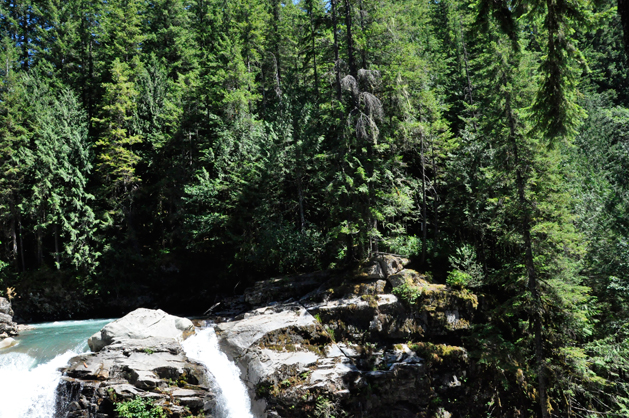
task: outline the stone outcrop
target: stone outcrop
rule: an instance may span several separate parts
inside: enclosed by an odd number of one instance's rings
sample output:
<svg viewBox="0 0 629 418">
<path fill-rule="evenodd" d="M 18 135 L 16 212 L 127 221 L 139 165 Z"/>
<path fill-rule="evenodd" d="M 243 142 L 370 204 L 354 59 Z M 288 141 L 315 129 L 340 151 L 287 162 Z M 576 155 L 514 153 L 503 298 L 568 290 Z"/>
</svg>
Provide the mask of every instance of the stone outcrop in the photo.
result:
<svg viewBox="0 0 629 418">
<path fill-rule="evenodd" d="M 359 275 L 371 279 L 384 279 L 401 271 L 409 263 L 408 259 L 396 255 L 380 253 L 362 265 L 361 267 Z"/>
<path fill-rule="evenodd" d="M 101 330 L 88 339 L 88 344 L 91 350 L 96 352 L 101 350 L 104 347 L 115 342 L 132 341 L 142 340 L 152 338 L 175 339 L 184 339 L 194 333 L 194 326 L 189 319 L 172 316 L 161 310 L 155 310 L 140 308 L 123 317 L 107 325 Z"/>
<path fill-rule="evenodd" d="M 116 403 L 139 397 L 150 399 L 165 410 L 170 417 L 201 416 L 214 417 L 215 397 L 213 392 L 207 385 L 210 379 L 204 366 L 187 358 L 179 342 L 195 329 L 188 319 L 171 316 L 162 311 L 139 309 L 106 326 L 90 340 L 92 349 L 97 352 L 87 353 L 73 358 L 65 370 L 58 388 L 58 410 L 61 417 L 73 418 L 77 417 L 102 418 L 118 416 L 114 413 Z"/>
<path fill-rule="evenodd" d="M 14 313 L 10 301 L 5 298 L 0 297 L 0 340 L 10 337 L 18 335 L 18 326 L 13 320 Z M 5 345 L 8 346 L 6 342 Z"/>
<path fill-rule="evenodd" d="M 316 289 L 323 283 L 331 277 L 328 272 L 316 272 L 293 277 L 287 277 L 270 279 L 265 281 L 259 282 L 244 291 L 244 300 L 251 305 L 255 305 L 268 304 L 274 302 L 283 302 L 293 298 L 299 298 L 308 293 Z"/>
<path fill-rule="evenodd" d="M 477 304 L 476 297 L 467 291 L 430 283 L 425 276 L 403 267 L 407 261 L 391 255 L 379 255 L 363 266 L 353 275 L 330 277 L 318 287 L 300 297 L 293 293 L 288 301 L 277 303 L 286 299 L 285 289 L 290 288 L 290 279 L 284 278 L 280 287 L 277 279 L 259 282 L 244 294 L 265 296 L 247 299 L 257 307 L 217 325 L 216 329 L 222 349 L 239 365 L 252 397 L 256 416 L 264 417 L 360 416 L 369 417 L 417 417 L 434 418 L 448 416 L 458 408 L 456 402 L 447 400 L 461 399 L 469 369 L 467 351 L 458 345 L 438 343 L 437 340 L 459 341 L 461 333 L 467 332 Z"/>
</svg>

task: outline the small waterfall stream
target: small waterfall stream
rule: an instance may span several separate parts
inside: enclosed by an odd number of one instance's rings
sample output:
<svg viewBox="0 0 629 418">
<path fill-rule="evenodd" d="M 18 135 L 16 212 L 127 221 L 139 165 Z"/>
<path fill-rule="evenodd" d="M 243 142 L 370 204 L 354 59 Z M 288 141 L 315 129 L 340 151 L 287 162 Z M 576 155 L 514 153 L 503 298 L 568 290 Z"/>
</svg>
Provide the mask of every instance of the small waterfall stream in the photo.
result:
<svg viewBox="0 0 629 418">
<path fill-rule="evenodd" d="M 196 335 L 190 337 L 183 343 L 183 347 L 188 357 L 204 364 L 214 377 L 218 391 L 217 395 L 219 418 L 253 418 L 251 411 L 251 402 L 246 388 L 240 377 L 240 370 L 220 349 L 214 328 L 210 327 L 197 331 Z"/>
</svg>

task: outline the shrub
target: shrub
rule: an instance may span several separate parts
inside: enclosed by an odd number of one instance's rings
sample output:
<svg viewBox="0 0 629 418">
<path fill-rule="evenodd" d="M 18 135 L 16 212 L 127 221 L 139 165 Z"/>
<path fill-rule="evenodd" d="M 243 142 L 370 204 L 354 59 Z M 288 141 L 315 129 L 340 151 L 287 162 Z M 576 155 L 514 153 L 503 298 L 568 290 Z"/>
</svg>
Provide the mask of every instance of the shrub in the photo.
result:
<svg viewBox="0 0 629 418">
<path fill-rule="evenodd" d="M 139 397 L 134 398 L 134 399 L 116 404 L 116 412 L 123 418 L 165 418 L 167 417 L 166 413 L 161 406 L 153 404 L 153 401 Z"/>
<path fill-rule="evenodd" d="M 476 252 L 473 246 L 467 244 L 456 249 L 455 254 L 449 256 L 449 260 L 454 270 L 448 274 L 447 283 L 448 284 L 454 287 L 470 287 L 472 288 L 481 286 L 484 282 L 484 275 L 482 265 L 477 262 Z"/>
<path fill-rule="evenodd" d="M 397 287 L 393 288 L 393 293 L 400 298 L 405 302 L 410 305 L 414 305 L 417 301 L 422 295 L 422 289 L 418 287 L 410 285 L 408 283 L 404 283 Z"/>
<path fill-rule="evenodd" d="M 468 286 L 472 280 L 472 276 L 467 273 L 457 269 L 456 269 L 449 272 L 447 277 L 446 282 L 449 286 L 456 287 L 460 288 Z"/>
</svg>

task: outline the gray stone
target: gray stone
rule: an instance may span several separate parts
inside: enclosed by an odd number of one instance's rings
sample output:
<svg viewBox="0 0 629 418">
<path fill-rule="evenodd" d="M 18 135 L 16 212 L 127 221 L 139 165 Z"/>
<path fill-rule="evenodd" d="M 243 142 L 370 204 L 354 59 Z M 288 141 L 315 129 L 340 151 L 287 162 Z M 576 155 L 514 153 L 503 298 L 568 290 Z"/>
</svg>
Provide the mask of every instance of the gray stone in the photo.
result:
<svg viewBox="0 0 629 418">
<path fill-rule="evenodd" d="M 172 316 L 161 310 L 153 310 L 140 308 L 109 324 L 89 338 L 88 345 L 92 351 L 97 352 L 101 350 L 106 346 L 118 341 L 148 339 L 152 337 L 175 339 L 184 339 L 194 333 L 194 326 L 189 319 Z"/>
<path fill-rule="evenodd" d="M 203 381 L 214 381 L 204 366 L 187 358 L 179 342 L 189 331 L 187 319 L 169 316 L 162 311 L 151 311 L 143 309 L 127 316 L 130 321 L 120 321 L 107 331 L 104 327 L 100 334 L 109 337 L 109 343 L 96 352 L 84 354 L 71 359 L 58 388 L 58 409 L 60 415 L 68 418 L 81 417 L 109 417 L 115 402 L 130 399 L 138 396 L 151 399 L 157 404 L 168 408 L 169 414 L 176 417 L 202 414 L 206 417 L 212 417 L 214 413 L 215 398 L 213 390 L 199 385 Z M 178 388 L 177 384 L 184 384 L 186 388 Z M 173 398 L 178 400 L 173 405 Z"/>
<path fill-rule="evenodd" d="M 222 347 L 228 355 L 233 358 L 241 356 L 255 343 L 270 332 L 289 327 L 313 327 L 317 325 L 315 318 L 311 315 L 302 307 L 298 306 L 293 309 L 286 309 L 278 312 L 271 308 L 261 308 L 253 311 L 242 320 L 222 323 L 216 326 L 217 333 L 220 337 L 220 342 Z"/>
<path fill-rule="evenodd" d="M 369 279 L 383 279 L 386 277 L 381 265 L 377 260 L 373 260 L 362 267 L 361 273 Z"/>
<path fill-rule="evenodd" d="M 409 285 L 418 284 L 420 280 L 420 275 L 415 270 L 405 269 L 387 277 L 388 282 L 390 283 L 392 287 L 397 287 L 405 284 Z"/>
<path fill-rule="evenodd" d="M 382 271 L 385 277 L 395 274 L 403 270 L 405 265 L 408 264 L 409 260 L 398 256 L 387 254 L 380 254 L 375 257 L 375 259 L 381 266 Z"/>
<path fill-rule="evenodd" d="M 0 297 L 0 314 L 5 314 L 11 317 L 13 317 L 14 314 L 10 301 L 3 297 Z"/>
<path fill-rule="evenodd" d="M 0 313 L 0 323 L 12 323 L 12 316 L 8 315 L 9 314 Z"/>
</svg>

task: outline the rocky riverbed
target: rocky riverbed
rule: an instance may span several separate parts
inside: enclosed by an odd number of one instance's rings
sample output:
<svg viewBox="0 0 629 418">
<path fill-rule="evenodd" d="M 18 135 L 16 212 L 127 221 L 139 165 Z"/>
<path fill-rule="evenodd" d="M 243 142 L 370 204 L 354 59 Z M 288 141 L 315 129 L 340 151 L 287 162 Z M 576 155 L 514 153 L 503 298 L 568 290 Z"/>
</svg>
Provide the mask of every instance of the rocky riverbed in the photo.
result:
<svg viewBox="0 0 629 418">
<path fill-rule="evenodd" d="M 254 411 L 258 417 L 380 417 L 395 418 L 464 416 L 458 411 L 465 409 L 466 380 L 469 373 L 468 353 L 465 348 L 444 341 L 460 341 L 461 334 L 468 332 L 478 302 L 476 296 L 467 291 L 430 283 L 426 277 L 404 267 L 407 261 L 396 256 L 380 255 L 350 274 L 317 273 L 296 277 L 265 280 L 246 290 L 244 296 L 223 303 L 224 310 L 213 315 L 222 348 L 239 366 L 254 403 Z"/>
<path fill-rule="evenodd" d="M 429 278 L 405 267 L 407 260 L 396 256 L 381 254 L 351 272 L 321 272 L 259 281 L 240 296 L 224 300 L 212 309 L 207 319 L 196 322 L 199 327 L 214 326 L 221 350 L 238 366 L 252 402 L 253 415 L 260 418 L 274 417 L 299 418 L 337 417 L 440 418 L 467 416 L 471 391 L 467 383 L 473 368 L 461 337 L 468 335 L 478 303 L 477 297 L 469 291 L 431 283 Z M 139 397 L 151 399 L 172 417 L 199 416 L 223 416 L 217 411 L 216 388 L 207 387 L 212 377 L 203 365 L 187 358 L 180 342 L 195 331 L 191 322 L 159 311 L 140 309 L 103 328 L 88 341 L 93 352 L 76 357 L 66 369 L 58 390 L 59 410 L 64 417 L 113 417 L 116 404 Z"/>
</svg>

